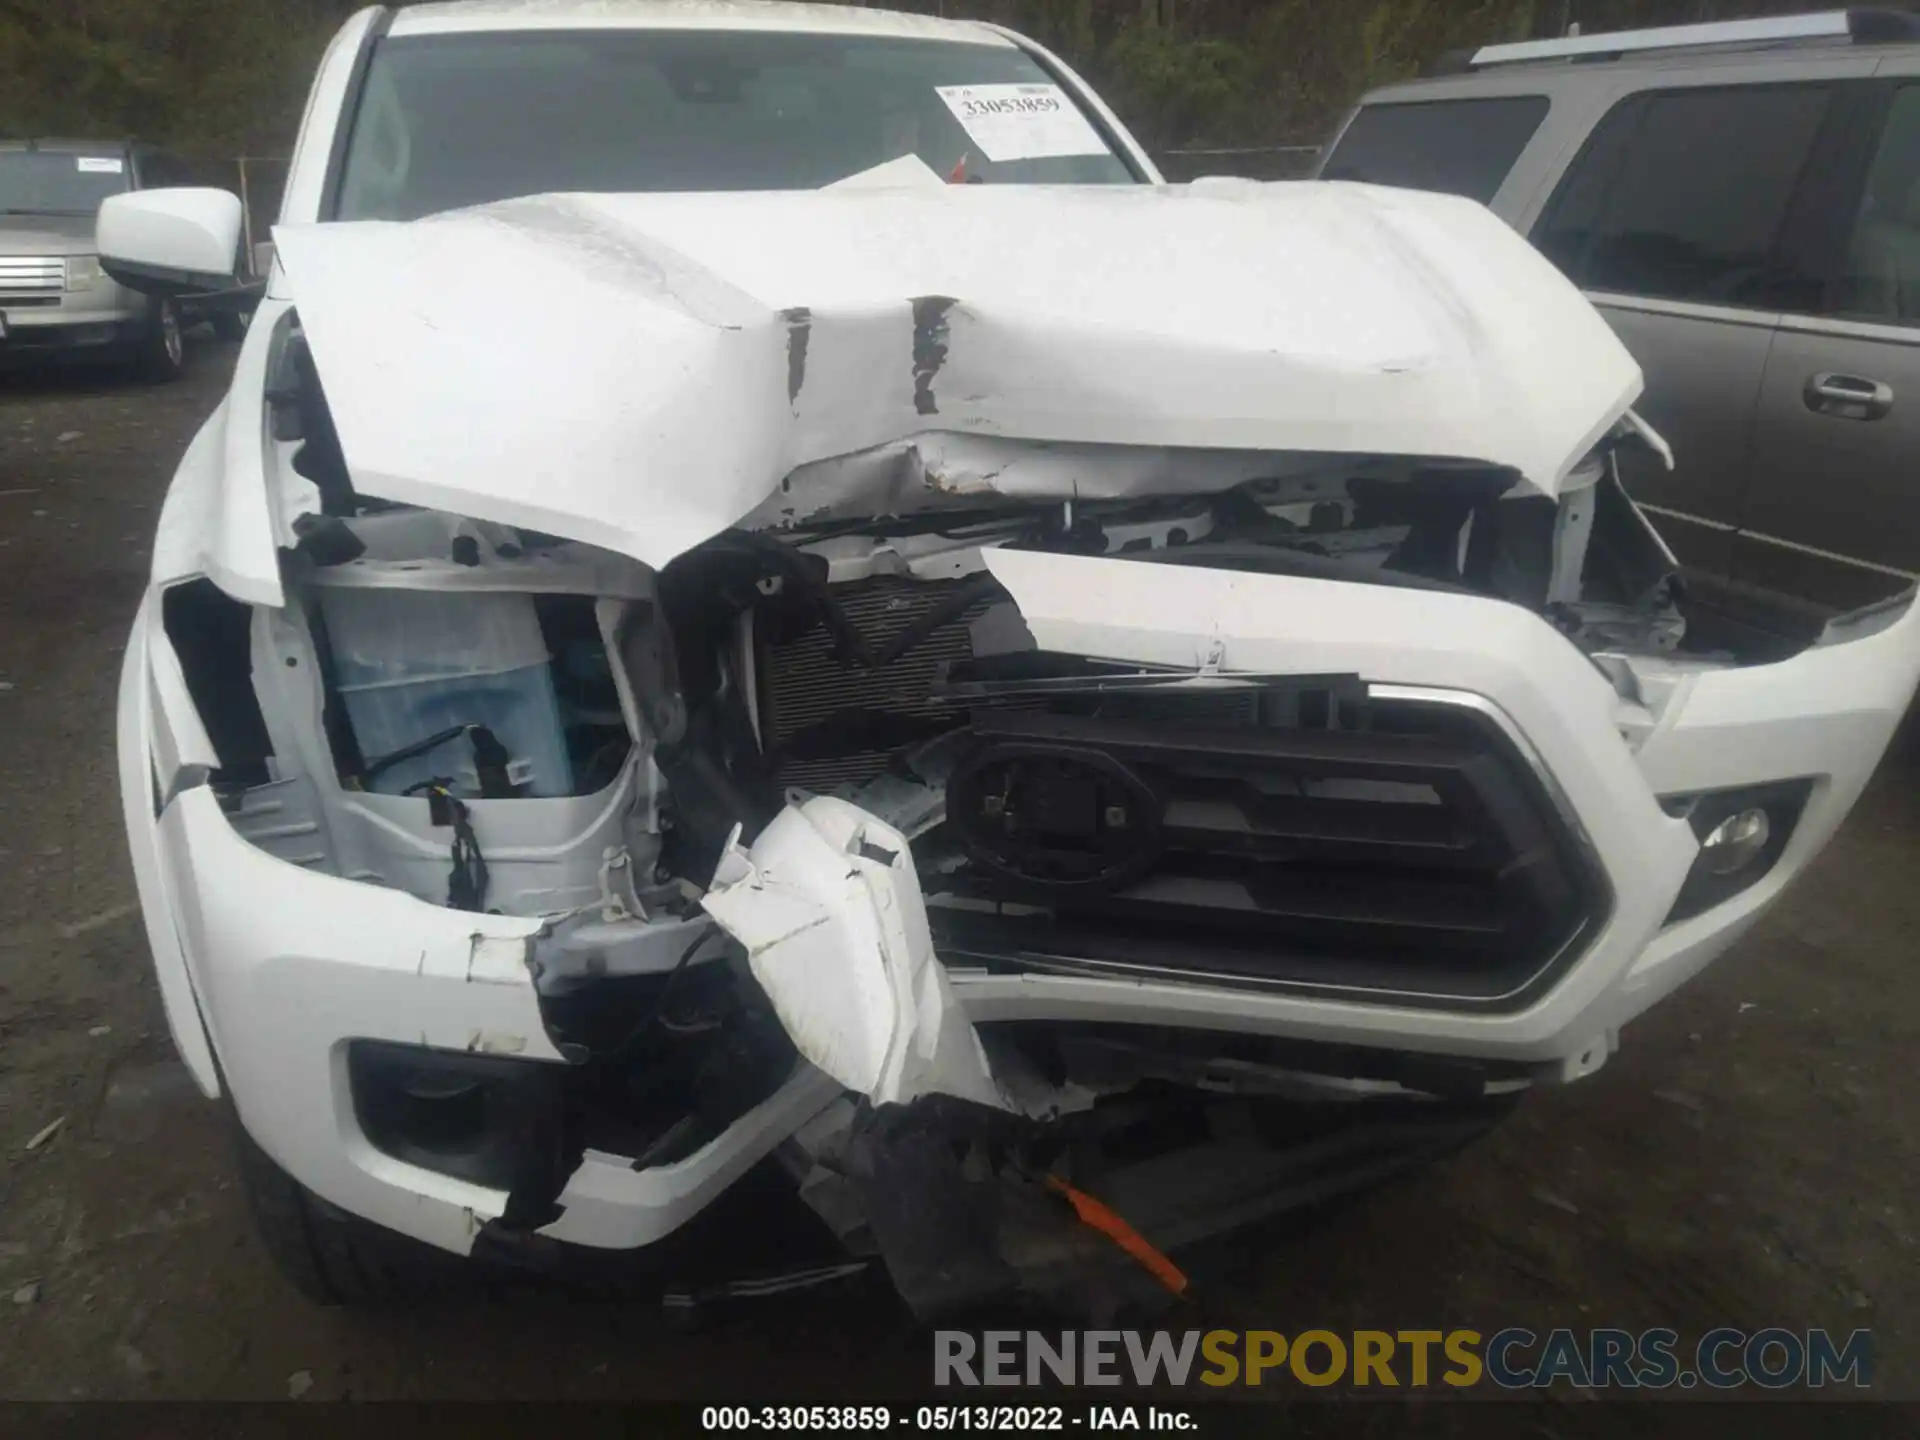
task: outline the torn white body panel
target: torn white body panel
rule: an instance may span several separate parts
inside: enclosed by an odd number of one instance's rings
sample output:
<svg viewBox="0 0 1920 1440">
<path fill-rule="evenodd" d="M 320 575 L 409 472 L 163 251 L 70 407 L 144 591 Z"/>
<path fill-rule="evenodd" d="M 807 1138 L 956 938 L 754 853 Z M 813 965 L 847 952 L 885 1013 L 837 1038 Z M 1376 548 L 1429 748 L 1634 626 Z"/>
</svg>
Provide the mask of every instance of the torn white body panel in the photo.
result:
<svg viewBox="0 0 1920 1440">
<path fill-rule="evenodd" d="M 1326 495 L 1340 494 L 1340 483 L 1356 464 L 1323 454 L 1076 443 L 1039 444 L 984 435 L 924 432 L 867 450 L 804 465 L 740 523 L 747 529 L 776 529 L 800 520 L 818 522 L 867 516 L 908 514 L 956 499 L 980 500 L 997 497 L 1047 503 L 1065 500 L 1123 500 L 1191 494 L 1200 497 L 1254 481 L 1287 481 L 1290 497 L 1311 500 L 1320 478 Z"/>
<path fill-rule="evenodd" d="M 1287 184 L 1208 188 L 964 187 L 759 194 L 536 197 L 414 222 L 282 227 L 276 240 L 355 480 L 362 493 L 569 535 L 660 565 L 778 497 L 777 513 L 803 519 L 843 490 L 826 464 L 943 432 L 1029 442 L 1265 453 L 1434 456 L 1510 468 L 1548 495 L 1640 392 L 1640 371 L 1602 320 L 1553 267 L 1480 206 L 1449 197 L 1355 186 Z M 1035 472 L 1025 495 L 1094 500 L 1141 493 L 1138 471 L 1073 465 Z M 1155 469 L 1154 492 L 1219 489 L 1219 465 Z M 503 275 L 543 296 L 537 307 L 502 306 Z M 872 507 L 910 500 L 884 485 Z M 474 415 L 512 417 L 512 425 L 474 425 Z M 968 489 L 995 491 L 985 472 Z"/>
<path fill-rule="evenodd" d="M 724 856 L 702 906 L 746 950 L 750 966 L 801 1054 L 840 1083 L 880 1104 L 904 1104 L 935 1092 L 1011 1109 L 992 1076 L 978 1037 L 953 996 L 945 970 L 934 955 L 920 883 L 904 836 L 855 805 L 820 796 L 775 817 L 748 850 L 735 840 Z"/>
<path fill-rule="evenodd" d="M 280 492 L 264 482 L 269 445 L 264 390 L 275 331 L 288 307 L 263 303 L 236 360 L 230 391 L 196 434 L 181 462 L 162 506 L 154 542 L 151 572 L 155 582 L 165 584 L 204 574 L 235 598 L 262 605 L 280 605 L 284 599 L 275 540 L 283 538 Z"/>
</svg>

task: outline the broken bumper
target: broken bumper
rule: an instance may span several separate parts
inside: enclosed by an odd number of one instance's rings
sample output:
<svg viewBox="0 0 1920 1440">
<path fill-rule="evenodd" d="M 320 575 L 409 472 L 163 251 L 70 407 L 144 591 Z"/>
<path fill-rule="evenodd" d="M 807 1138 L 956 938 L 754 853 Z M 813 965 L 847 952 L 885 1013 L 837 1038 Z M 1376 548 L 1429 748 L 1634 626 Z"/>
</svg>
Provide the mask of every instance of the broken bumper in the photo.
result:
<svg viewBox="0 0 1920 1440">
<path fill-rule="evenodd" d="M 1920 616 L 1908 606 L 1875 630 L 1775 665 L 1692 675 L 1626 743 L 1619 695 L 1577 650 L 1531 613 L 1488 601 L 1276 577 L 1164 571 L 1070 557 L 999 554 L 992 563 L 1041 648 L 1144 664 L 1249 673 L 1356 673 L 1379 695 L 1470 707 L 1503 730 L 1591 855 L 1606 883 L 1606 911 L 1544 992 L 1515 1009 L 1473 1010 L 1151 977 L 945 966 L 950 994 L 972 1022 L 1103 1022 L 1270 1036 L 1372 1052 L 1502 1062 L 1544 1077 L 1574 1078 L 1603 1062 L 1621 1025 L 1701 968 L 1741 936 L 1833 833 L 1876 764 L 1920 677 Z M 287 1172 L 340 1208 L 451 1251 L 468 1251 L 480 1228 L 506 1211 L 509 1193 L 401 1161 L 373 1146 L 355 1117 L 348 1074 L 348 1046 L 364 1039 L 565 1064 L 547 1032 L 526 959 L 540 921 L 453 912 L 389 890 L 309 872 L 260 852 L 234 832 L 206 785 L 182 787 L 154 816 L 144 805 L 164 751 L 135 695 L 136 726 L 123 732 L 122 760 L 136 864 L 171 1021 L 188 1057 L 204 1039 L 247 1129 Z M 692 1156 L 637 1172 L 629 1157 L 588 1150 L 557 1199 L 562 1213 L 542 1233 L 591 1247 L 632 1248 L 659 1239 L 692 1217 L 843 1089 L 819 1068 L 807 1065 Z M 1662 799 L 1790 780 L 1809 782 L 1796 825 L 1764 878 L 1697 915 L 1670 918 L 1701 847 L 1688 823 L 1663 809 Z M 136 636 L 129 672 L 147 663 Z"/>
</svg>

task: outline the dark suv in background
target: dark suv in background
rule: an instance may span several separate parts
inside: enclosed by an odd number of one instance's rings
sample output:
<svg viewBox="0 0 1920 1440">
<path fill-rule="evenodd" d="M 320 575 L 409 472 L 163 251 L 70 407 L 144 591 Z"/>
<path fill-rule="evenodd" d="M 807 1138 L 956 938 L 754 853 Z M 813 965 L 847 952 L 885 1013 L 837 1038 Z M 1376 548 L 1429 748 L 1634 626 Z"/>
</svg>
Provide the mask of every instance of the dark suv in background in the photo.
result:
<svg viewBox="0 0 1920 1440">
<path fill-rule="evenodd" d="M 1736 589 L 1746 615 L 1759 600 L 1785 633 L 1909 587 L 1920 572 L 1920 15 L 1856 10 L 1491 46 L 1453 60 L 1444 73 L 1366 95 L 1322 160 L 1320 176 L 1448 191 L 1484 201 L 1557 263 L 1607 317 L 1646 371 L 1642 413 L 1672 443 L 1678 466 L 1669 474 L 1649 456 L 1625 477 L 1685 565 L 1696 597 Z"/>
</svg>

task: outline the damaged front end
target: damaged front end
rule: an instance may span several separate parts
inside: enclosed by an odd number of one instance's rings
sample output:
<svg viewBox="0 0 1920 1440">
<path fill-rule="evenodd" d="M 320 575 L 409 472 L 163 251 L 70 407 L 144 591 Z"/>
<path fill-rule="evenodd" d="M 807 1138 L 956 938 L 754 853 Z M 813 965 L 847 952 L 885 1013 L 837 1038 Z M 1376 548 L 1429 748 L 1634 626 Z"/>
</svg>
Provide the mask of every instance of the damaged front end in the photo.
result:
<svg viewBox="0 0 1920 1440">
<path fill-rule="evenodd" d="M 730 1151 L 776 1159 L 853 1255 L 876 1255 L 924 1315 L 1018 1291 L 1050 1299 L 1164 1286 L 1047 1187 L 1068 1183 L 1165 1248 L 1335 1193 L 1454 1146 L 1499 1115 L 1535 1067 L 1346 1050 L 1198 1025 L 970 1021 L 948 972 L 1170 979 L 1233 1007 L 1235 992 L 1366 993 L 1379 1002 L 1510 1008 L 1549 982 L 1607 910 L 1606 881 L 1514 745 L 1480 712 L 1375 693 L 1357 674 L 1238 673 L 1203 653 L 1188 667 L 1103 660 L 1041 647 L 997 570 L 1096 557 L 1116 573 L 1281 575 L 1447 596 L 1501 584 L 1550 588 L 1558 503 L 1524 497 L 1498 472 L 1348 476 L 1334 466 L 1169 502 L 958 504 L 922 520 L 725 531 L 657 570 L 574 541 L 360 498 L 300 410 L 300 338 L 291 331 L 276 443 L 327 499 L 282 558 L 286 604 L 246 608 L 203 580 L 164 593 L 164 624 L 218 760 L 206 784 L 235 836 L 280 861 L 468 914 L 527 922 L 473 965 L 525 973 L 542 1035 L 477 1033 L 460 1049 L 363 1035 L 346 1043 L 344 1074 L 355 1126 L 378 1157 L 501 1194 L 499 1213 L 476 1222 L 478 1249 L 524 1261 L 555 1239 L 593 1244 L 650 1238 L 596 1207 L 594 1177 L 667 1175 Z M 1666 599 L 1620 592 L 1651 642 L 1677 623 Z M 1644 531 L 1605 532 L 1614 548 L 1648 545 Z"/>
<path fill-rule="evenodd" d="M 1849 806 L 1914 678 L 1905 614 L 1826 649 L 1839 689 L 1829 715 L 1738 697 L 1781 650 L 1746 652 L 1696 616 L 1670 556 L 1617 480 L 1620 447 L 1659 444 L 1628 412 L 1631 363 L 1576 294 L 1496 222 L 1447 202 L 1375 197 L 1374 230 L 1292 230 L 1249 198 L 1060 197 L 1040 283 L 980 266 L 973 201 L 777 196 L 755 202 L 854 247 L 880 218 L 929 238 L 895 298 L 800 304 L 731 225 L 740 199 L 524 202 L 418 224 L 291 231 L 284 244 L 300 306 L 264 306 L 232 398 L 194 444 L 164 523 L 121 694 L 123 787 L 136 869 L 171 1023 L 211 1094 L 223 1073 L 245 1128 L 300 1183 L 349 1212 L 450 1250 L 634 1249 L 662 1240 L 769 1161 L 854 1258 L 875 1257 L 922 1316 L 1012 1295 L 1165 1295 L 1185 1284 L 1163 1252 L 1327 1198 L 1463 1143 L 1533 1085 L 1602 1063 L 1623 1020 L 1712 958 Z M 1022 287 L 1063 278 L 1075 232 L 1198 225 L 1215 269 L 1272 262 L 1264 237 L 1329 264 L 1371 243 L 1388 291 L 1349 316 L 1373 354 L 1303 298 L 1292 348 L 1260 345 L 1220 275 L 1159 335 L 1131 316 L 1109 365 Z M 470 300 L 422 265 L 465 246 L 540 256 L 554 285 L 602 295 L 598 330 L 567 309 L 584 365 L 618 340 L 644 372 L 561 387 L 532 354 L 487 349 Z M 1686 814 L 1717 816 L 1742 785 L 1770 785 L 1780 843 L 1746 876 L 1720 884 L 1717 919 L 1676 904 L 1700 847 Z M 1525 368 L 1517 296 L 1564 351 Z M 1271 393 L 1276 417 L 1208 425 L 1208 408 Z M 1510 248 L 1516 278 L 1492 278 L 1462 238 Z M 1530 403 L 1517 421 L 1486 400 L 1503 372 Z M 407 316 L 380 351 L 356 338 L 373 314 Z M 1700 763 L 1717 725 L 1732 724 L 1731 771 Z M 1424 245 L 1423 288 L 1407 288 L 1406 245 Z M 677 384 L 709 397 L 700 415 L 672 409 Z"/>
</svg>

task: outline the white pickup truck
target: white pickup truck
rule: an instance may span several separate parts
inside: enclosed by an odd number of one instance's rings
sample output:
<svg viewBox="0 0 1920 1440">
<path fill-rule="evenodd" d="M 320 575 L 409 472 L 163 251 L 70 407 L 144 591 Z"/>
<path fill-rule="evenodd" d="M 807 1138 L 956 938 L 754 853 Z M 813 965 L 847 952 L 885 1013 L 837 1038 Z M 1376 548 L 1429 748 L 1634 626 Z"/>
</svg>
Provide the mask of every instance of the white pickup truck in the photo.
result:
<svg viewBox="0 0 1920 1440">
<path fill-rule="evenodd" d="M 352 1301 L 411 1283 L 435 1250 L 543 1262 L 654 1245 L 767 1160 L 785 1167 L 842 1255 L 878 1258 L 920 1315 L 1006 1292 L 1051 1293 L 1126 1255 L 1074 1228 L 1061 1183 L 1102 1200 L 1161 1250 L 1412 1164 L 1476 1133 L 1530 1088 L 1591 1074 L 1631 1020 L 1734 944 L 1835 832 L 1882 753 L 1920 675 L 1912 595 L 1840 619 L 1794 653 L 1744 653 L 1692 614 L 1669 551 L 1617 483 L 1616 456 L 1665 446 L 1632 412 L 1641 373 L 1581 295 L 1484 207 L 1450 197 L 1335 183 L 1166 185 L 1117 119 L 1057 57 L 1000 28 L 823 5 L 457 1 L 354 16 L 321 61 L 287 181 L 274 274 L 222 402 L 180 461 L 124 665 L 118 755 L 138 888 L 175 1043 L 207 1094 L 229 1098 L 266 1238 L 309 1294 Z M 98 219 L 102 264 L 132 286 L 213 288 L 234 256 L 238 207 L 218 191 L 145 191 L 110 198 Z"/>
</svg>

